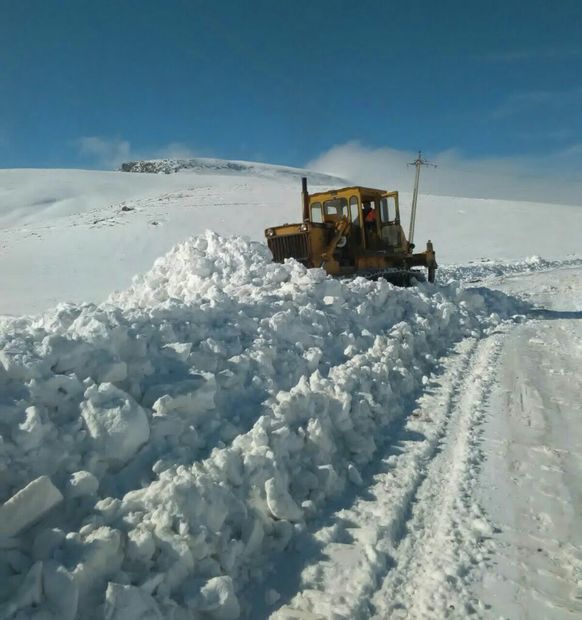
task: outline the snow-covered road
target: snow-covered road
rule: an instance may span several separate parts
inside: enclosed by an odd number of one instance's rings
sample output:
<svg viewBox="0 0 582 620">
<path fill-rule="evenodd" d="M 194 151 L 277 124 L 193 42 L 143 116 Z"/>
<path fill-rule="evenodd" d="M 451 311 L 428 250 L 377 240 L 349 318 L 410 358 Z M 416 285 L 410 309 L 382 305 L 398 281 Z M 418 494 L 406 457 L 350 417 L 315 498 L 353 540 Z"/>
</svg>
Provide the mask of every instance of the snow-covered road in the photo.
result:
<svg viewBox="0 0 582 620">
<path fill-rule="evenodd" d="M 499 531 L 493 538 L 495 549 L 492 566 L 475 582 L 474 591 L 491 606 L 491 615 L 512 618 L 582 618 L 582 438 L 582 272 L 578 269 L 560 269 L 547 274 L 511 279 L 504 284 L 504 288 L 527 293 L 539 306 L 547 309 L 536 319 L 518 327 L 507 336 L 496 375 L 496 388 L 490 397 L 489 412 L 484 429 L 484 451 L 487 456 L 480 477 L 476 495 Z"/>
<path fill-rule="evenodd" d="M 394 426 L 384 455 L 366 470 L 359 492 L 345 498 L 298 540 L 293 553 L 285 552 L 270 579 L 263 585 L 266 601 L 273 597 L 272 590 L 282 595 L 272 616 L 278 620 L 336 618 L 463 618 L 471 615 L 488 618 L 582 618 L 582 430 L 582 310 L 582 269 L 565 268 L 497 280 L 493 286 L 524 298 L 538 308 L 523 323 L 506 323 L 494 334 L 461 342 L 417 403 L 413 414 Z"/>
</svg>

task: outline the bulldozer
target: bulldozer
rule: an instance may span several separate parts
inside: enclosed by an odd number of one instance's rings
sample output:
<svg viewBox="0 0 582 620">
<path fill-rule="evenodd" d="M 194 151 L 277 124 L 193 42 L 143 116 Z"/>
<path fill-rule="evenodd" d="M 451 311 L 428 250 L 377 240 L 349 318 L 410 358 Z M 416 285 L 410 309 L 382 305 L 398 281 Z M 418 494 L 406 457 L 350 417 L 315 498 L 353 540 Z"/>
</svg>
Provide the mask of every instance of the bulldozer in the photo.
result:
<svg viewBox="0 0 582 620">
<path fill-rule="evenodd" d="M 355 186 L 309 194 L 307 186 L 307 179 L 302 177 L 302 222 L 267 228 L 264 233 L 275 262 L 283 262 L 289 258 L 293 258 L 309 268 L 322 268 L 330 275 L 338 277 L 363 276 L 372 279 L 383 278 L 398 286 L 409 286 L 419 281 L 434 282 L 437 265 L 432 242 L 428 240 L 425 251 L 414 253 L 414 244 L 406 238 L 400 219 L 398 192 Z M 415 216 L 415 207 L 411 216 L 411 232 Z M 425 268 L 426 272 L 414 268 Z"/>
</svg>

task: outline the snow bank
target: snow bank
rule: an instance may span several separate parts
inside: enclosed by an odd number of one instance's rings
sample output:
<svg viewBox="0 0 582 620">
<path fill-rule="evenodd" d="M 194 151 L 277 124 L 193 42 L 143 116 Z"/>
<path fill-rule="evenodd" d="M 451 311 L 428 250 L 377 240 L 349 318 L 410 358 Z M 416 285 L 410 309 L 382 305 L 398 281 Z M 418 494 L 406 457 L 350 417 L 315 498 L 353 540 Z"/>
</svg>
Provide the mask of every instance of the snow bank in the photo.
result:
<svg viewBox="0 0 582 620">
<path fill-rule="evenodd" d="M 515 261 L 491 260 L 483 260 L 466 264 L 441 266 L 438 271 L 438 278 L 440 282 L 455 281 L 471 282 L 491 279 L 504 276 L 543 271 L 559 267 L 574 266 L 582 265 L 582 258 L 578 257 L 556 260 L 548 260 L 536 255 Z"/>
<path fill-rule="evenodd" d="M 47 496 L 10 535 L 0 539 L 0 601 L 4 601 L 0 617 L 63 618 L 63 601 L 53 593 L 62 586 L 69 617 L 98 618 L 234 618 L 252 611 L 252 602 L 244 600 L 243 585 L 264 575 L 271 553 L 286 548 L 308 520 L 348 484 L 361 484 L 359 469 L 373 458 L 391 421 L 407 413 L 441 356 L 460 338 L 481 333 L 518 310 L 514 302 L 500 293 L 483 294 L 454 285 L 398 289 L 383 281 L 337 281 L 297 263 L 273 264 L 265 245 L 208 233 L 176 247 L 128 290 L 114 295 L 105 305 L 62 305 L 41 316 L 0 321 L 0 501 L 7 502 L 32 481 L 44 475 Z"/>
</svg>

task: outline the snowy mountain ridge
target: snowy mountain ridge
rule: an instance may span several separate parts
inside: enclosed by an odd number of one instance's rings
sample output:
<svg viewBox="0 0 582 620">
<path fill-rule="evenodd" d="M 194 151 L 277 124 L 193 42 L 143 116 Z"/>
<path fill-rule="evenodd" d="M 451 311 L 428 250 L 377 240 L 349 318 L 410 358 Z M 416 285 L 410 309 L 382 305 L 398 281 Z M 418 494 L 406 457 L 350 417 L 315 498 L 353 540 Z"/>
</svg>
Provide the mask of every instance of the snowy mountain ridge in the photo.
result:
<svg viewBox="0 0 582 620">
<path fill-rule="evenodd" d="M 299 168 L 255 162 L 196 157 L 185 159 L 168 159 L 140 160 L 122 163 L 120 167 L 120 171 L 135 173 L 173 174 L 181 172 L 203 174 L 248 174 L 266 177 L 284 177 L 299 178 L 304 176 L 308 178 L 308 182 L 318 185 L 348 185 L 349 181 L 336 176 Z"/>
</svg>

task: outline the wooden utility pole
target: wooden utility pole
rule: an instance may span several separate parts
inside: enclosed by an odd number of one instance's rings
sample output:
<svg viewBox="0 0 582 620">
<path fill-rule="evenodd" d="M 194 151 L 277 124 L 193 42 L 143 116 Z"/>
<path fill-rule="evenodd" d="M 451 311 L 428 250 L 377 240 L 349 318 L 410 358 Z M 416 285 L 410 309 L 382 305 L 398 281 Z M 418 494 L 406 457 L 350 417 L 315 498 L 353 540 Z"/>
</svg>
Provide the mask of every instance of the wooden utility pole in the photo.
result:
<svg viewBox="0 0 582 620">
<path fill-rule="evenodd" d="M 417 159 L 413 162 L 412 162 L 407 165 L 414 165 L 416 168 L 414 188 L 412 201 L 412 205 L 408 240 L 410 244 L 412 244 L 414 235 L 417 204 L 420 170 L 421 166 L 428 166 L 437 167 L 436 164 L 423 160 L 421 151 L 419 151 Z"/>
</svg>

